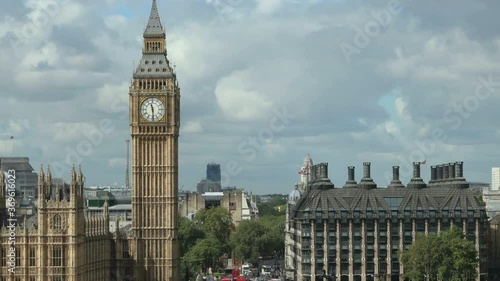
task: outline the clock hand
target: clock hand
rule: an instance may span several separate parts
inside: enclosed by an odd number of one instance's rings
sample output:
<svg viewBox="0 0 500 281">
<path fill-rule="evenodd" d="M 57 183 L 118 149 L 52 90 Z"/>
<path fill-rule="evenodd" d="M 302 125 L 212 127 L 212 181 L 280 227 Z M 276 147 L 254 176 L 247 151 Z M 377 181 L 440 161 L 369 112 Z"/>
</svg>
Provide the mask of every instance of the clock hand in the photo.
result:
<svg viewBox="0 0 500 281">
<path fill-rule="evenodd" d="M 152 112 L 152 120 L 154 120 L 154 108 L 152 104 L 150 105 Z"/>
</svg>

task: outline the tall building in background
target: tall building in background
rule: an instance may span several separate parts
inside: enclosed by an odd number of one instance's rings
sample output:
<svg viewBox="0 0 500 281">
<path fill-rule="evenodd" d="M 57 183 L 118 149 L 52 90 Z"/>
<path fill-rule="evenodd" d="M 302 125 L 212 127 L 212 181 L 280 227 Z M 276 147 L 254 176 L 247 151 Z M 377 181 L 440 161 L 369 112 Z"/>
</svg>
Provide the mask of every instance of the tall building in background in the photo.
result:
<svg viewBox="0 0 500 281">
<path fill-rule="evenodd" d="M 492 178 L 491 189 L 494 190 L 500 190 L 500 167 L 493 167 L 492 170 Z"/>
<path fill-rule="evenodd" d="M 29 157 L 0 157 L 0 166 L 4 173 L 9 170 L 16 170 L 16 195 L 19 197 L 37 197 L 37 175 L 29 162 Z"/>
<path fill-rule="evenodd" d="M 134 272 L 135 280 L 164 281 L 180 281 L 179 272 L 178 208 L 178 142 L 180 123 L 180 90 L 175 73 L 167 57 L 166 44 L 166 36 L 160 18 L 156 0 L 153 0 L 150 17 L 143 35 L 143 41 L 142 58 L 133 75 L 133 82 L 130 88 L 130 123 L 132 143 L 132 229 L 135 235 L 136 243 L 132 252 L 135 263 Z"/>
<path fill-rule="evenodd" d="M 201 180 L 197 185 L 197 192 L 201 194 L 208 192 L 222 192 L 221 179 L 221 175 L 220 164 L 213 163 L 209 163 L 208 165 L 207 163 L 206 175 L 206 179 Z"/>
<path fill-rule="evenodd" d="M 213 163 L 209 163 L 207 166 L 207 176 L 206 174 L 207 179 L 216 182 L 221 182 L 221 173 L 220 164 Z"/>
</svg>

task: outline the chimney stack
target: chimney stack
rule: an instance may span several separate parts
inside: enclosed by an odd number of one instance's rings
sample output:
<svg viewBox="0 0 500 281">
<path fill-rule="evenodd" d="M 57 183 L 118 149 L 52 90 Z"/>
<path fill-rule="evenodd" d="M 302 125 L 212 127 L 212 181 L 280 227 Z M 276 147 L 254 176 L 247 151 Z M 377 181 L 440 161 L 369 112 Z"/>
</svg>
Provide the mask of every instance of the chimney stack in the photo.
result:
<svg viewBox="0 0 500 281">
<path fill-rule="evenodd" d="M 415 188 L 419 189 L 424 188 L 427 186 L 420 176 L 420 162 L 413 162 L 413 177 L 409 183 L 408 186 L 410 188 Z"/>
<path fill-rule="evenodd" d="M 335 187 L 328 177 L 328 163 L 319 163 L 321 164 L 314 165 L 311 169 L 315 178 L 314 179 L 311 183 L 311 188 L 326 189 L 330 189 Z"/>
<path fill-rule="evenodd" d="M 345 186 L 344 184 L 344 188 L 357 188 L 357 183 L 355 180 L 355 167 L 353 166 L 349 166 L 348 169 L 348 181 L 347 179 Z"/>
<path fill-rule="evenodd" d="M 388 188 L 404 188 L 404 186 L 400 180 L 399 177 L 399 166 L 393 166 L 393 178 Z"/>
<path fill-rule="evenodd" d="M 363 178 L 370 178 L 370 167 L 371 163 L 369 162 L 364 162 L 363 165 Z"/>
<path fill-rule="evenodd" d="M 393 180 L 399 180 L 399 166 L 393 166 Z"/>
<path fill-rule="evenodd" d="M 443 164 L 443 178 L 444 180 L 448 180 L 449 178 L 449 165 L 447 164 Z"/>
<path fill-rule="evenodd" d="M 433 181 L 437 180 L 437 167 L 435 166 L 431 166 L 431 180 Z"/>
<path fill-rule="evenodd" d="M 376 185 L 370 177 L 370 167 L 371 163 L 369 162 L 364 162 L 363 165 L 363 177 L 360 182 L 359 186 L 364 189 L 371 189 L 376 188 Z"/>
<path fill-rule="evenodd" d="M 443 179 L 443 169 L 442 165 L 437 165 L 436 169 L 437 171 L 437 176 L 436 180 L 440 181 L 441 180 Z"/>
<path fill-rule="evenodd" d="M 319 164 L 318 175 L 319 175 L 318 179 L 323 179 L 328 178 L 328 163 L 321 163 Z"/>
<path fill-rule="evenodd" d="M 456 164 L 452 163 L 447 164 L 450 166 L 448 166 L 449 168 L 449 177 L 450 179 L 454 179 L 455 177 L 455 165 Z"/>
<path fill-rule="evenodd" d="M 453 188 L 460 188 L 460 189 L 469 187 L 469 183 L 466 182 L 465 178 L 463 178 L 463 162 L 457 162 L 453 163 L 438 165 L 436 169 L 437 171 L 436 182 L 431 181 L 434 185 L 442 187 Z"/>
<path fill-rule="evenodd" d="M 469 188 L 469 184 L 463 176 L 463 162 L 455 162 L 454 167 L 455 178 L 453 184 L 454 187 L 463 189 L 464 188 Z"/>
<path fill-rule="evenodd" d="M 313 165 L 310 169 L 310 183 L 314 182 L 316 179 L 316 172 L 317 168 L 315 164 L 314 167 Z"/>
<path fill-rule="evenodd" d="M 429 182 L 429 187 L 434 184 L 437 180 L 437 167 L 435 166 L 431 166 L 431 178 Z"/>
<path fill-rule="evenodd" d="M 458 178 L 463 178 L 463 162 L 455 162 L 455 177 Z"/>
<path fill-rule="evenodd" d="M 420 178 L 420 162 L 413 162 L 413 178 Z"/>
</svg>

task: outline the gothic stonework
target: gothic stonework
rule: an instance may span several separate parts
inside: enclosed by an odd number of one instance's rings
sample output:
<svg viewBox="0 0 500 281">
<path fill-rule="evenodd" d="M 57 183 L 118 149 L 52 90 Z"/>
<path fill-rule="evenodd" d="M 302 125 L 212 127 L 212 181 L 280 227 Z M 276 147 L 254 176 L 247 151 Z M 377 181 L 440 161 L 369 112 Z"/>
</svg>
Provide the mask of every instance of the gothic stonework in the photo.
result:
<svg viewBox="0 0 500 281">
<path fill-rule="evenodd" d="M 167 57 L 165 34 L 160 19 L 157 7 L 156 0 L 153 1 L 150 17 L 144 33 L 144 42 L 142 58 L 133 75 L 133 82 L 130 88 L 130 124 L 132 140 L 132 226 L 137 238 L 133 253 L 135 262 L 134 273 L 136 280 L 172 281 L 179 281 L 179 248 L 177 219 L 178 213 L 178 141 L 180 122 L 180 89 L 177 82 L 175 73 Z"/>
<path fill-rule="evenodd" d="M 83 195 L 84 179 L 82 172 L 76 172 L 74 168 L 71 173 L 71 184 L 53 182 L 49 169 L 46 173 L 40 171 L 38 179 L 38 213 L 29 219 L 18 219 L 14 233 L 7 227 L 0 228 L 0 251 L 1 255 L 0 272 L 0 280 L 47 281 L 113 280 L 111 276 L 112 268 L 111 264 L 112 256 L 111 251 L 112 241 L 109 232 L 109 217 L 106 207 L 103 214 L 95 215 L 85 215 L 84 199 Z M 16 253 L 10 265 L 8 255 L 12 252 Z M 0 179 L 0 189 L 5 190 L 4 181 Z M 9 239 L 15 235 L 15 244 L 9 244 Z M 4 209 L 2 215 L 6 214 Z M 12 268 L 12 272 L 8 270 Z"/>
<path fill-rule="evenodd" d="M 12 249 L 8 243 L 11 232 L 6 226 L 0 228 L 0 281 L 102 281 L 119 280 L 180 281 L 179 270 L 178 211 L 178 141 L 180 122 L 180 92 L 174 71 L 167 58 L 165 34 L 159 17 L 156 0 L 153 0 L 150 18 L 144 34 L 144 45 L 142 59 L 133 76 L 133 82 L 130 88 L 130 124 L 132 140 L 132 229 L 125 227 L 110 234 L 108 203 L 104 204 L 104 211 L 100 214 L 87 213 L 85 206 L 83 173 L 72 170 L 70 185 L 52 178 L 49 169 L 46 173 L 40 171 L 38 179 L 38 206 L 36 214 L 18 225 L 14 232 L 16 243 L 12 248 L 15 253 L 15 273 L 9 273 L 8 255 Z M 4 173 L 0 173 L 0 221 L 5 221 L 7 215 Z"/>
</svg>

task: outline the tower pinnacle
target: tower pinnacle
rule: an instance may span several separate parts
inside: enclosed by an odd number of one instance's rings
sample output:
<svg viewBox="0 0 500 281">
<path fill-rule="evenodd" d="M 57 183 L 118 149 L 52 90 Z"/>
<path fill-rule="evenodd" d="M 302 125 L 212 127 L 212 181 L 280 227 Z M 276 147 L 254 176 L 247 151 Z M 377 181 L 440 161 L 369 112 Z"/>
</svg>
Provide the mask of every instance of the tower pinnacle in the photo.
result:
<svg viewBox="0 0 500 281">
<path fill-rule="evenodd" d="M 144 38 L 165 38 L 165 33 L 162 26 L 157 6 L 157 1 L 153 0 L 150 16 L 145 30 L 144 33 Z"/>
</svg>

